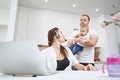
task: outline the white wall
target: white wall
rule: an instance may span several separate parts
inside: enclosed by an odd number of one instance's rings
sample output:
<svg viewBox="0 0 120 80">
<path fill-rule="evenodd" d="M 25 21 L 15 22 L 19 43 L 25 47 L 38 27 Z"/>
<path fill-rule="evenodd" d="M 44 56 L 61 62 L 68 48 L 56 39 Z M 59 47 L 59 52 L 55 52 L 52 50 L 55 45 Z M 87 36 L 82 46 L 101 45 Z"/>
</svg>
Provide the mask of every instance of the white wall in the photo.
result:
<svg viewBox="0 0 120 80">
<path fill-rule="evenodd" d="M 115 26 L 116 31 L 117 33 L 116 32 L 118 41 L 119 55 L 120 55 L 120 26 Z M 117 17 L 118 16 L 117 13 L 113 16 Z M 120 22 L 118 22 L 119 23 L 120 25 Z M 119 12 L 120 12 L 120 11 L 119 10 Z"/>
<path fill-rule="evenodd" d="M 17 27 L 16 31 L 15 35 L 16 33 L 15 39 L 18 40 L 27 40 L 28 27 L 29 15 L 29 9 L 27 8 L 19 8 L 18 11 L 19 9 L 18 13 L 19 11 L 18 16 L 18 23 L 16 27 Z"/>
<path fill-rule="evenodd" d="M 8 25 L 9 15 L 9 9 L 1 9 L 0 7 L 0 25 Z"/>
<path fill-rule="evenodd" d="M 33 39 L 37 41 L 39 45 L 40 44 L 47 44 L 47 34 L 48 30 L 56 26 L 57 27 L 58 27 L 62 30 L 64 35 L 65 35 L 66 38 L 68 38 L 73 30 L 73 28 L 78 28 L 79 30 L 79 19 L 80 17 L 81 16 L 72 14 L 64 13 L 57 12 L 44 10 L 37 9 L 33 9 L 20 7 L 19 10 L 18 26 L 17 27 L 16 40 L 29 40 Z M 107 56 L 109 55 L 109 50 L 110 50 L 107 43 L 107 37 L 106 30 L 102 28 L 100 24 L 100 19 L 101 21 L 104 17 L 104 16 L 102 17 L 97 17 L 95 18 L 91 17 L 91 22 L 90 24 L 91 28 L 96 30 L 98 34 L 99 38 L 99 40 L 96 46 L 98 47 L 102 47 L 101 50 L 100 59 L 103 61 L 105 61 Z"/>
<path fill-rule="evenodd" d="M 80 28 L 79 27 L 79 15 L 75 15 L 63 13 L 56 12 L 44 10 L 33 9 L 25 8 L 19 8 L 19 12 L 18 27 L 19 30 L 17 32 L 16 40 L 29 39 L 35 39 L 38 43 L 39 44 L 47 44 L 47 34 L 48 30 L 54 27 L 58 27 L 63 31 L 63 35 L 64 33 L 67 39 L 68 38 L 70 33 L 71 33 L 74 27 Z M 24 34 L 22 37 L 21 34 Z"/>
<path fill-rule="evenodd" d="M 120 27 L 116 26 L 115 25 L 116 29 L 118 42 L 119 54 L 120 56 Z M 119 23 L 120 25 L 120 22 Z"/>
<path fill-rule="evenodd" d="M 110 55 L 115 53 L 116 55 L 120 56 L 119 51 L 120 50 L 119 45 L 119 37 L 120 39 L 119 35 L 119 31 L 120 29 L 115 26 L 114 24 L 109 24 L 111 25 L 106 26 L 105 30 L 106 32 L 107 44 L 106 48 L 107 46 L 107 53 L 103 55 L 102 57 L 105 57 L 103 56 L 107 54 L 109 57 Z M 103 20 L 107 21 L 111 21 L 112 19 L 112 17 L 108 15 L 103 15 L 104 19 Z M 118 32 L 118 33 L 117 34 L 117 32 Z"/>
<path fill-rule="evenodd" d="M 6 36 L 8 24 L 9 16 L 9 9 L 1 9 L 0 7 L 0 42 L 2 42 L 6 40 Z"/>
<path fill-rule="evenodd" d="M 4 42 L 6 39 L 6 37 L 7 29 L 0 29 L 0 42 Z"/>
<path fill-rule="evenodd" d="M 113 24 L 111 24 L 107 26 L 105 30 L 106 30 L 107 35 L 107 39 L 109 50 L 109 52 L 110 54 L 115 53 L 119 54 L 119 50 L 118 39 L 119 36 L 117 36 L 117 29 L 115 25 Z M 112 17 L 107 15 L 104 15 L 106 21 L 108 21 L 112 19 Z"/>
<path fill-rule="evenodd" d="M 101 17 L 93 18 L 92 17 L 90 24 L 91 28 L 95 29 L 98 35 L 98 39 L 99 38 L 97 43 L 96 46 L 97 47 L 102 47 L 100 48 L 100 52 L 101 54 L 99 55 L 99 59 L 100 57 L 101 61 L 105 61 L 107 56 L 109 55 L 108 51 L 109 51 L 107 43 L 107 38 L 105 29 L 102 28 L 101 25 L 102 20 L 103 22 L 104 16 L 99 16 Z"/>
</svg>

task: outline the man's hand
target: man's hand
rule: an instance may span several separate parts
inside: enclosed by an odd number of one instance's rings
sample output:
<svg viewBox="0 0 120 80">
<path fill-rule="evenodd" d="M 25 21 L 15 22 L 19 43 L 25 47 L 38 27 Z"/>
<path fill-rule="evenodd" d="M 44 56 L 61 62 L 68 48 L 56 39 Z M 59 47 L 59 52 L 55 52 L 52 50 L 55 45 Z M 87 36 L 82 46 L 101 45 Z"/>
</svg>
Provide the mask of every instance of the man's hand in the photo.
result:
<svg viewBox="0 0 120 80">
<path fill-rule="evenodd" d="M 75 38 L 74 41 L 79 43 L 82 44 L 83 44 L 83 40 L 80 38 Z"/>
<path fill-rule="evenodd" d="M 74 35 L 74 38 L 79 38 L 80 34 L 79 32 L 78 34 Z"/>
</svg>

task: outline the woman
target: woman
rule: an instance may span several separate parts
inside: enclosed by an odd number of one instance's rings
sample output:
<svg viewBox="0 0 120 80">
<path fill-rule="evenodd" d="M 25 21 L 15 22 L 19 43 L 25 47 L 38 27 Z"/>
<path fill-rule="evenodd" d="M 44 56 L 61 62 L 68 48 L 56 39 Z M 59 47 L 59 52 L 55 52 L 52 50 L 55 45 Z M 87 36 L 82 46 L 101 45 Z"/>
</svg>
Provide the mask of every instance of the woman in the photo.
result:
<svg viewBox="0 0 120 80">
<path fill-rule="evenodd" d="M 55 72 L 57 70 L 67 70 L 69 69 L 70 71 L 71 67 L 72 66 L 73 66 L 78 70 L 92 70 L 93 68 L 91 65 L 85 66 L 81 64 L 79 64 L 79 63 L 73 55 L 70 49 L 64 47 L 60 44 L 62 43 L 66 40 L 65 39 L 64 35 L 63 35 L 61 30 L 58 28 L 56 27 L 54 28 L 50 30 L 49 29 L 48 36 L 48 41 L 49 47 L 45 49 L 42 51 L 41 50 L 41 54 L 45 57 L 46 64 L 45 62 L 46 66 L 46 67 L 48 71 L 49 72 Z"/>
</svg>

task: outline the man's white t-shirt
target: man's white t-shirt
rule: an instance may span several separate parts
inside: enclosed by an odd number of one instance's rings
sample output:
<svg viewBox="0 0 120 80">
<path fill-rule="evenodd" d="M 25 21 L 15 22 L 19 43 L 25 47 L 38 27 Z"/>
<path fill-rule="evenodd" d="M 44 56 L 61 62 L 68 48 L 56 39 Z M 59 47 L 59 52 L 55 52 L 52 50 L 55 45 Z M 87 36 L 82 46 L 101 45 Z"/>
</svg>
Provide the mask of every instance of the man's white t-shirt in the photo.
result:
<svg viewBox="0 0 120 80">
<path fill-rule="evenodd" d="M 81 63 L 94 63 L 94 47 L 85 47 L 84 45 L 84 48 L 82 52 L 81 51 L 79 55 L 76 55 L 77 60 Z M 97 35 L 97 34 L 95 30 L 91 29 L 89 29 L 89 33 L 88 31 L 89 36 L 94 35 L 98 36 Z"/>
</svg>

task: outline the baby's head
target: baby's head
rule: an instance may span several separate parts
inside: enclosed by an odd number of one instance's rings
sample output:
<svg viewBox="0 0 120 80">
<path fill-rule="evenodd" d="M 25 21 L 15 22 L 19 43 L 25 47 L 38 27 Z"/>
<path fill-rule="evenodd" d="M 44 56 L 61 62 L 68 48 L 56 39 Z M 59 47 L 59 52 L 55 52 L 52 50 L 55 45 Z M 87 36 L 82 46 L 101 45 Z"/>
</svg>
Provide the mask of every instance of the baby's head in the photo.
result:
<svg viewBox="0 0 120 80">
<path fill-rule="evenodd" d="M 83 36 L 87 35 L 87 34 L 89 30 L 87 27 L 84 27 L 80 29 L 80 33 L 82 37 Z"/>
</svg>

